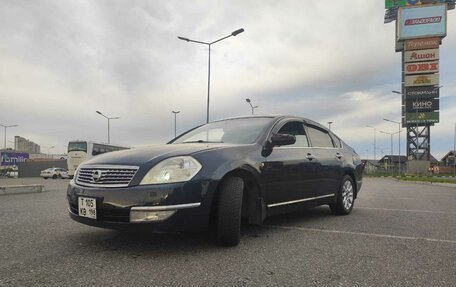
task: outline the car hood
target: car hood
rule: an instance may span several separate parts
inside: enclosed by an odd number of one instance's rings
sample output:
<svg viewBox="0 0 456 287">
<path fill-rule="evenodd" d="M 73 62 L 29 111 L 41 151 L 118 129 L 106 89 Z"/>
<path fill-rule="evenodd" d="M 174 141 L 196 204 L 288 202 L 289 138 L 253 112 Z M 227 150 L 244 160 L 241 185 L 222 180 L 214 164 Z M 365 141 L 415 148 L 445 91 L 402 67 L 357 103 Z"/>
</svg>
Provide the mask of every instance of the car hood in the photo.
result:
<svg viewBox="0 0 456 287">
<path fill-rule="evenodd" d="M 145 163 L 154 162 L 170 157 L 184 155 L 191 155 L 203 151 L 222 148 L 233 145 L 215 144 L 167 144 L 165 145 L 158 145 L 134 149 L 111 152 L 99 155 L 83 163 L 83 165 L 132 165 L 137 166 L 145 164 Z"/>
</svg>

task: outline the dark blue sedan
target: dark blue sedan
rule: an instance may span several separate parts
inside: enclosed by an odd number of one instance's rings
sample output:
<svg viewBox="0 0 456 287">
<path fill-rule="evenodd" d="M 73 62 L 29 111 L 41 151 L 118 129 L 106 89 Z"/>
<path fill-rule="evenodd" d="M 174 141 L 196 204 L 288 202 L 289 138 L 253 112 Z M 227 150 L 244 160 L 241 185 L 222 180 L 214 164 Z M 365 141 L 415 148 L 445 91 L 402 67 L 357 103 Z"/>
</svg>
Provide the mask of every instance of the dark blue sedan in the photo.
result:
<svg viewBox="0 0 456 287">
<path fill-rule="evenodd" d="M 333 133 L 314 121 L 294 116 L 254 116 L 220 120 L 192 129 L 165 145 L 114 152 L 97 156 L 81 165 L 69 185 L 67 192 L 70 217 L 77 221 L 92 226 L 116 229 L 144 228 L 155 231 L 175 231 L 206 230 L 210 227 L 215 230 L 217 243 L 224 245 L 235 245 L 239 243 L 241 219 L 250 224 L 261 224 L 267 216 L 291 211 L 301 208 L 327 204 L 335 214 L 345 215 L 350 213 L 361 187 L 363 166 L 357 153 Z"/>
</svg>

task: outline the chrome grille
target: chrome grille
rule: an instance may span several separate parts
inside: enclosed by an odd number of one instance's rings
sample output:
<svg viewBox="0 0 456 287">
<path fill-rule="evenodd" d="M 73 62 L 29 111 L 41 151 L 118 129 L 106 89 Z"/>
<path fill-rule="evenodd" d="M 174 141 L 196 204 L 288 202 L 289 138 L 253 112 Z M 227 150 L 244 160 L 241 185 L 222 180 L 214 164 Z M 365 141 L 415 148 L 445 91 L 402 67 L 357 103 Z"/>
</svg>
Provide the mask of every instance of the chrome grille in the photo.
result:
<svg viewBox="0 0 456 287">
<path fill-rule="evenodd" d="M 139 167 L 135 166 L 109 166 L 102 165 L 98 166 L 90 166 L 80 167 L 77 172 L 76 184 L 84 186 L 99 187 L 127 187 L 136 173 Z"/>
</svg>

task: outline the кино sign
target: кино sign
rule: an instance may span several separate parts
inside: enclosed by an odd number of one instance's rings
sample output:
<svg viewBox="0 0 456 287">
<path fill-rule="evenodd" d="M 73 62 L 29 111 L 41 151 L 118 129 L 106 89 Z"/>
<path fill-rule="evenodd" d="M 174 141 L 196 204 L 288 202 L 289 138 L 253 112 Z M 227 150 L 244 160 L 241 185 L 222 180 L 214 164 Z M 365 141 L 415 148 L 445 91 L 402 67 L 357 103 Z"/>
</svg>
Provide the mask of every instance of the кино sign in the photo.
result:
<svg viewBox="0 0 456 287">
<path fill-rule="evenodd" d="M 413 100 L 407 100 L 406 103 L 406 112 L 413 112 L 434 111 L 439 110 L 439 100 L 437 99 L 415 99 Z"/>
</svg>

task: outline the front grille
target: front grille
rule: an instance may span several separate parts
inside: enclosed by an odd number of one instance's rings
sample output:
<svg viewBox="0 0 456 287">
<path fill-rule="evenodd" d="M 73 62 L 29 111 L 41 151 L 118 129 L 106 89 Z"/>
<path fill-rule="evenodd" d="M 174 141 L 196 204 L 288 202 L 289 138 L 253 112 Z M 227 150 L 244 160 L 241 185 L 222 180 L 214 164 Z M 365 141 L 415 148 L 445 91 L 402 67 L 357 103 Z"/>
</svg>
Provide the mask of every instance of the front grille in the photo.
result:
<svg viewBox="0 0 456 287">
<path fill-rule="evenodd" d="M 78 185 L 96 187 L 127 187 L 132 179 L 136 173 L 139 167 L 135 166 L 104 166 L 94 166 L 80 167 L 77 173 L 76 182 Z"/>
</svg>

